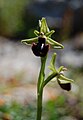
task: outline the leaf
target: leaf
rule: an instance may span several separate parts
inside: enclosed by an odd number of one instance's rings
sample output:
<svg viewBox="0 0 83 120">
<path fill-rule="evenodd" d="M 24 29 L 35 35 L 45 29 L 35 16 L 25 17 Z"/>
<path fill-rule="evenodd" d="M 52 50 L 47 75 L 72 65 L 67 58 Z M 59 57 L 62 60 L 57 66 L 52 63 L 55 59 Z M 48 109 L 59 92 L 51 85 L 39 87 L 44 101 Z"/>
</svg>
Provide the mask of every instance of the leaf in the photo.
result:
<svg viewBox="0 0 83 120">
<path fill-rule="evenodd" d="M 47 38 L 47 43 L 49 44 L 54 48 L 59 49 L 63 49 L 65 47 L 63 45 L 59 43 L 48 37 Z"/>
<path fill-rule="evenodd" d="M 34 37 L 36 38 L 26 39 L 22 40 L 21 42 L 27 45 L 34 43 L 32 42 L 37 42 L 38 41 L 38 37 Z"/>
</svg>

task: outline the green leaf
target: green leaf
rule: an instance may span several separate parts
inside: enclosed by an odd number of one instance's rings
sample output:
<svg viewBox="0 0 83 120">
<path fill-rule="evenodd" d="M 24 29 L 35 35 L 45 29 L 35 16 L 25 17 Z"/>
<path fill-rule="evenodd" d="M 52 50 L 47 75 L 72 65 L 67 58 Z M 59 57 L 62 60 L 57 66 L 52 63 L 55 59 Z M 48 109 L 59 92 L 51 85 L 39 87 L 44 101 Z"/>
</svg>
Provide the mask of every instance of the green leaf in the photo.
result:
<svg viewBox="0 0 83 120">
<path fill-rule="evenodd" d="M 32 42 L 37 42 L 38 41 L 38 37 L 34 37 L 36 38 L 26 39 L 22 40 L 21 42 L 27 45 L 34 43 Z"/>
<path fill-rule="evenodd" d="M 45 34 L 49 32 L 49 29 L 45 18 L 41 18 L 43 19 L 39 20 L 40 32 L 41 34 L 43 32 Z"/>
<path fill-rule="evenodd" d="M 48 37 L 47 38 L 47 43 L 49 44 L 54 48 L 59 49 L 63 49 L 65 47 L 63 45 L 59 43 Z"/>
</svg>

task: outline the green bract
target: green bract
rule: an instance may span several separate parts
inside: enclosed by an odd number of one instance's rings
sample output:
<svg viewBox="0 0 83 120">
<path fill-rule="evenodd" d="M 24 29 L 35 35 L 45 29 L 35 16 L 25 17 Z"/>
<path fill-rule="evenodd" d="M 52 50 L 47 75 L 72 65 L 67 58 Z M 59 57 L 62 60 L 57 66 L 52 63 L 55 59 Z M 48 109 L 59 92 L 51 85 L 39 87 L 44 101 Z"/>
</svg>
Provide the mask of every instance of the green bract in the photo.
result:
<svg viewBox="0 0 83 120">
<path fill-rule="evenodd" d="M 52 39 L 51 40 L 51 35 L 56 31 L 52 30 L 50 31 L 46 22 L 46 19 L 45 18 L 41 18 L 43 19 L 39 20 L 39 25 L 40 31 L 34 30 L 34 34 L 37 36 L 35 38 L 27 39 L 22 40 L 23 43 L 27 45 L 29 45 L 33 43 L 37 43 L 38 42 L 38 38 L 41 37 L 47 38 L 46 39 L 46 44 L 48 44 L 53 48 L 59 49 L 63 49 L 65 47 L 63 45 L 59 43 Z"/>
</svg>

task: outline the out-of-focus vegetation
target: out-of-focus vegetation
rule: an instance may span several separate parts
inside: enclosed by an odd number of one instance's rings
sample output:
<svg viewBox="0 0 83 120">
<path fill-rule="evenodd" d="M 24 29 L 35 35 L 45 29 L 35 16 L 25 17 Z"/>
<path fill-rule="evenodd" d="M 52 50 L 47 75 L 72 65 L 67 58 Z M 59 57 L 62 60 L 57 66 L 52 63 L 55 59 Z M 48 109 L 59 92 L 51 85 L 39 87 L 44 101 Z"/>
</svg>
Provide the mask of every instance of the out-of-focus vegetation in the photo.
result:
<svg viewBox="0 0 83 120">
<path fill-rule="evenodd" d="M 16 0 L 12 1 L 14 0 L 10 0 L 4 1 L 6 0 L 0 0 L 0 33 L 1 35 L 10 36 L 10 37 L 13 36 L 14 32 L 19 31 L 24 28 L 24 26 L 22 18 L 23 14 L 25 10 L 25 5 L 27 4 L 28 5 L 29 0 Z"/>
<path fill-rule="evenodd" d="M 70 94 L 70 97 L 66 95 L 63 92 L 63 95 L 60 95 L 59 98 L 58 96 L 56 100 L 52 100 L 52 99 L 45 103 L 44 102 L 43 114 L 42 119 L 44 120 L 48 120 L 46 119 L 51 120 L 82 120 L 83 118 L 83 103 L 82 103 L 78 100 L 80 100 L 79 98 L 77 99 L 74 98 L 74 95 L 73 98 Z M 31 104 L 27 104 L 23 105 L 15 102 L 14 100 L 11 104 L 5 104 L 1 106 L 0 107 L 0 120 L 35 120 L 36 118 L 36 108 L 35 103 Z"/>
<path fill-rule="evenodd" d="M 35 117 L 34 119 L 35 115 L 35 109 L 34 104 L 32 105 L 28 105 L 24 106 L 18 103 L 14 102 L 11 103 L 13 104 L 5 105 L 1 106 L 0 109 L 1 113 L 0 111 L 0 120 L 35 120 Z"/>
<path fill-rule="evenodd" d="M 60 1 L 56 0 L 53 1 L 49 0 L 33 0 L 0 0 L 0 120 L 35 120 L 36 114 L 36 100 L 35 102 L 36 94 L 35 96 L 36 90 L 33 88 L 36 88 L 37 76 L 38 75 L 39 63 L 38 59 L 35 58 L 30 50 L 30 48 L 26 47 L 20 43 L 16 42 L 17 38 L 18 39 L 22 39 L 32 37 L 35 35 L 33 33 L 34 29 L 38 29 L 37 24 L 38 26 L 38 20 L 42 18 L 40 17 L 45 17 L 47 20 L 48 24 L 50 28 L 55 29 L 56 32 L 54 33 L 53 38 L 63 44 L 65 48 L 62 50 L 58 52 L 57 66 L 63 65 L 69 69 L 67 75 L 71 78 L 75 80 L 75 82 L 72 86 L 72 88 L 71 92 L 65 92 L 59 88 L 53 80 L 52 84 L 47 85 L 53 89 L 54 89 L 54 93 L 53 91 L 48 92 L 48 88 L 45 96 L 46 101 L 44 101 L 43 106 L 44 111 L 43 112 L 43 116 L 42 120 L 83 120 L 83 64 L 83 23 L 82 25 L 83 19 L 83 1 L 81 0 L 69 0 L 71 1 L 65 0 Z M 50 56 L 53 51 L 51 51 L 48 55 L 50 60 Z M 16 41 L 12 43 L 12 37 Z M 14 99 L 14 102 L 10 102 L 13 101 Z"/>
</svg>

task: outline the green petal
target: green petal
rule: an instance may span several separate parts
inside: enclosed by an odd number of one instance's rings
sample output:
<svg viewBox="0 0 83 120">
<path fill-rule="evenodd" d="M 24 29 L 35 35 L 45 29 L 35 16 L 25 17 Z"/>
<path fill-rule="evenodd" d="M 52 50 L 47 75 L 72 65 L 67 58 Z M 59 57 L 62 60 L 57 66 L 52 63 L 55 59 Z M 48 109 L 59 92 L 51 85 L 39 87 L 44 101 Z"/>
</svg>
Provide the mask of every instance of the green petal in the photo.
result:
<svg viewBox="0 0 83 120">
<path fill-rule="evenodd" d="M 54 48 L 59 49 L 63 49 L 65 47 L 63 45 L 59 43 L 48 37 L 47 38 L 47 43 L 49 44 Z"/>
<path fill-rule="evenodd" d="M 56 31 L 52 30 L 45 34 L 46 36 L 47 37 L 51 37 L 51 35 Z"/>
<path fill-rule="evenodd" d="M 36 38 L 26 39 L 22 40 L 21 42 L 27 45 L 34 43 L 32 42 L 37 42 L 38 41 L 38 37 L 34 37 Z"/>
<path fill-rule="evenodd" d="M 35 30 L 34 29 L 34 34 L 37 36 L 39 36 L 39 31 Z"/>
<path fill-rule="evenodd" d="M 49 29 L 45 18 L 41 18 L 43 19 L 39 21 L 40 31 L 41 34 L 43 32 L 45 35 L 48 31 L 49 33 Z"/>
<path fill-rule="evenodd" d="M 58 78 L 58 79 L 68 81 L 71 83 L 72 82 L 74 82 L 74 80 L 68 78 L 61 74 L 60 75 Z"/>
<path fill-rule="evenodd" d="M 62 70 L 63 71 L 64 66 L 60 66 L 58 70 L 59 74 Z"/>
</svg>

